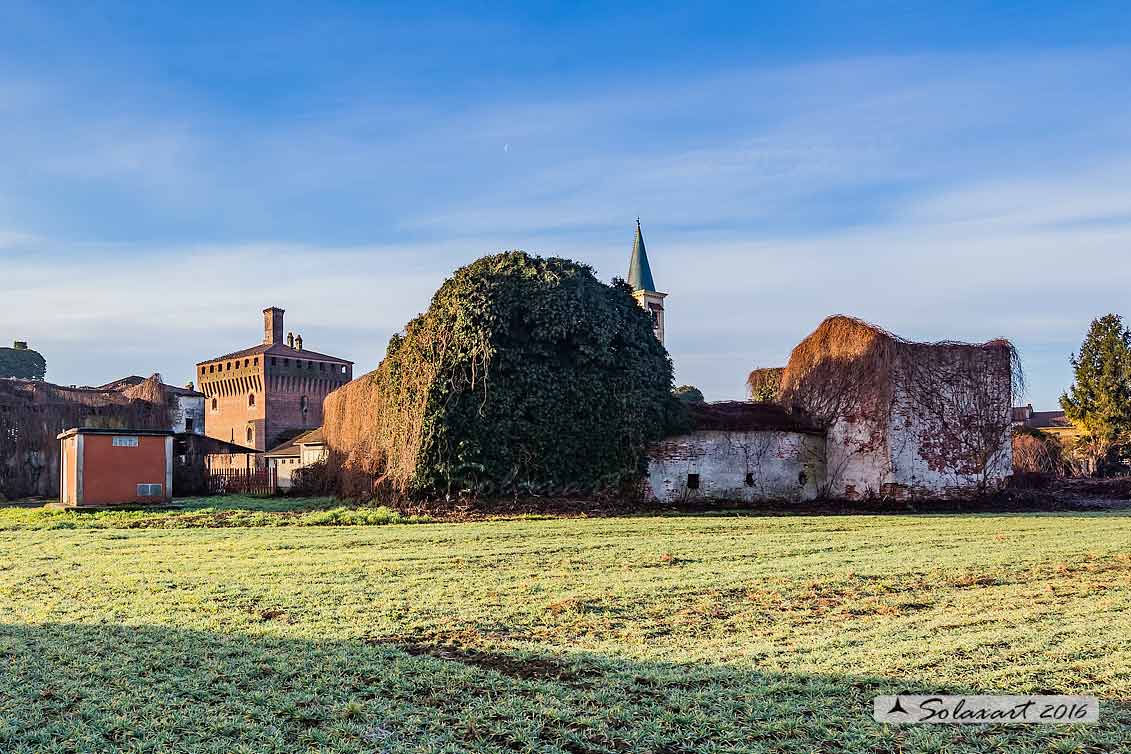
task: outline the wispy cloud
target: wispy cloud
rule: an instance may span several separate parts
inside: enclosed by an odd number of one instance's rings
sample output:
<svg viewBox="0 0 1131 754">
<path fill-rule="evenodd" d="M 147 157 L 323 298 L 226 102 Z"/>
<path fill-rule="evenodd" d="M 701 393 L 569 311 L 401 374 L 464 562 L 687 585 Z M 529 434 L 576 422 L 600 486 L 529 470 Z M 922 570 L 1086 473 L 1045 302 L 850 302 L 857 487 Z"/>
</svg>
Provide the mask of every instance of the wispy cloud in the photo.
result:
<svg viewBox="0 0 1131 754">
<path fill-rule="evenodd" d="M 120 101 L 70 97 L 70 85 L 59 80 L 0 82 L 0 228 L 22 229 L 0 233 L 0 330 L 44 344 L 53 379 L 90 383 L 133 371 L 189 375 L 192 361 L 257 340 L 259 308 L 279 304 L 313 347 L 355 358 L 363 370 L 377 363 L 389 334 L 426 306 L 432 292 L 453 268 L 486 252 L 516 247 L 589 261 L 605 278 L 624 272 L 634 216 L 642 215 L 658 283 L 669 290 L 670 344 L 681 381 L 698 383 L 713 398 L 738 396 L 748 367 L 783 363 L 790 347 L 825 315 L 839 311 L 865 316 L 909 337 L 1016 338 L 1028 359 L 1035 401 L 1048 405 L 1068 379 L 1066 357 L 1093 316 L 1125 305 L 1131 270 L 1124 260 L 1131 238 L 1131 147 L 1122 136 L 1131 102 L 1110 93 L 1126 90 L 1131 54 L 1104 51 L 850 59 L 636 82 L 609 80 L 547 93 L 442 103 L 426 99 L 387 107 L 369 92 L 349 92 L 268 116 L 237 113 L 188 96 L 138 97 L 136 86 Z"/>
</svg>

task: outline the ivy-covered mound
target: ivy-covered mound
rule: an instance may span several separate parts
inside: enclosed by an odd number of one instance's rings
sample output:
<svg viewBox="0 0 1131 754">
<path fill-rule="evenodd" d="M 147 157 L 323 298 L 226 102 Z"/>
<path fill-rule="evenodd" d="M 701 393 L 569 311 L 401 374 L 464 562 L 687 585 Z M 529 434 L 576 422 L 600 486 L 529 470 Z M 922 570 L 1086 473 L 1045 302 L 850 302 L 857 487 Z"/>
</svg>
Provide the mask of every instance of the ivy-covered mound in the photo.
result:
<svg viewBox="0 0 1131 754">
<path fill-rule="evenodd" d="M 43 356 L 36 351 L 23 346 L 14 348 L 0 347 L 0 378 L 13 378 L 35 380 L 44 380 L 46 373 L 46 362 Z"/>
<path fill-rule="evenodd" d="M 428 310 L 390 340 L 386 356 L 377 369 L 333 393 L 326 401 L 324 433 L 330 452 L 328 469 L 344 495 L 368 495 L 383 489 L 400 494 L 431 495 L 465 492 L 488 495 L 517 492 L 567 493 L 613 487 L 639 474 L 646 444 L 661 437 L 677 413 L 672 396 L 672 365 L 666 351 L 653 334 L 650 317 L 634 300 L 626 283 L 602 284 L 587 266 L 559 258 L 542 258 L 515 251 L 485 257 L 455 272 L 435 294 Z"/>
</svg>

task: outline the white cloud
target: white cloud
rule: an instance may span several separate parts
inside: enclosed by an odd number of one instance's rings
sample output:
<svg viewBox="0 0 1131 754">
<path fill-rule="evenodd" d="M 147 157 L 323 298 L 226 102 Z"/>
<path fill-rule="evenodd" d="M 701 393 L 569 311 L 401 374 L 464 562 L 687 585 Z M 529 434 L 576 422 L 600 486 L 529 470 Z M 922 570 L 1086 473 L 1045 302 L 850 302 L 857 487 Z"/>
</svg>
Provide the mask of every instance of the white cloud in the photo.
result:
<svg viewBox="0 0 1131 754">
<path fill-rule="evenodd" d="M 389 334 L 422 309 L 448 272 L 481 254 L 506 248 L 558 253 L 592 263 L 604 278 L 625 271 L 634 216 L 642 215 L 658 284 L 668 290 L 670 344 L 682 381 L 699 383 L 710 397 L 737 397 L 747 368 L 782 363 L 794 343 L 833 311 L 865 316 L 909 337 L 978 339 L 1006 335 L 1041 358 L 1032 389 L 1046 405 L 1067 380 L 1067 367 L 1048 354 L 1074 347 L 1091 317 L 1125 305 L 1131 266 L 1124 261 L 1131 238 L 1131 148 L 1122 137 L 1131 101 L 1095 93 L 1125 90 L 1128 55 L 1118 52 L 873 58 L 759 69 L 631 85 L 613 79 L 551 96 L 443 107 L 429 101 L 389 109 L 367 92 L 266 120 L 240 118 L 194 101 L 73 101 L 66 84 L 0 83 L 0 111 L 23 113 L 0 121 L 0 226 L 28 230 L 0 234 L 0 330 L 43 343 L 53 378 L 84 383 L 145 370 L 188 375 L 193 361 L 257 341 L 262 306 L 283 305 L 294 328 L 316 336 L 308 346 L 357 359 L 362 370 L 377 363 Z"/>
</svg>

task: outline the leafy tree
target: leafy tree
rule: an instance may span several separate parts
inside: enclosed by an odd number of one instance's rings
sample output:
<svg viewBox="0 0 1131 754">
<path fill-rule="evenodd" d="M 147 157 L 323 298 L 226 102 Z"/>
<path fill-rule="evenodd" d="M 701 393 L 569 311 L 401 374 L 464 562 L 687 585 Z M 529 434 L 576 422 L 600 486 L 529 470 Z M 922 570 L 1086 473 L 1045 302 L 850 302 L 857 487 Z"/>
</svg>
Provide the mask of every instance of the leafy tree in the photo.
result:
<svg viewBox="0 0 1131 754">
<path fill-rule="evenodd" d="M 1131 440 L 1131 334 L 1118 315 L 1108 314 L 1093 321 L 1078 354 L 1072 356 L 1071 361 L 1074 371 L 1074 384 L 1059 399 L 1067 418 L 1084 434 L 1084 445 L 1097 460 L 1106 457 L 1120 444 Z"/>
<path fill-rule="evenodd" d="M 672 394 L 678 399 L 687 403 L 705 403 L 705 398 L 701 391 L 696 387 L 692 385 L 682 385 L 673 389 Z"/>
<path fill-rule="evenodd" d="M 758 402 L 777 402 L 780 397 L 783 368 L 762 368 L 752 370 L 747 379 L 748 393 L 751 401 Z"/>
</svg>

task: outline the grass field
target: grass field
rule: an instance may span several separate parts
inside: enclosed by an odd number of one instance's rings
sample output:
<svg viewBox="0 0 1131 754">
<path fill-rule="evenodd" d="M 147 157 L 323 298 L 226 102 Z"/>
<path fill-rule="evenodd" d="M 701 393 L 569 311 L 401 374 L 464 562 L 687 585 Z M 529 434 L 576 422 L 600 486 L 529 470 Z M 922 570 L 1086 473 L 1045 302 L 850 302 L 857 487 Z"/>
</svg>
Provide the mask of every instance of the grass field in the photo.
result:
<svg viewBox="0 0 1131 754">
<path fill-rule="evenodd" d="M 596 752 L 1131 752 L 1131 517 L 1126 514 L 778 517 L 703 515 L 366 525 L 367 515 L 338 517 L 343 526 L 275 525 L 281 519 L 334 510 L 328 500 L 293 503 L 215 502 L 172 513 L 51 515 L 24 509 L 0 509 L 0 752 L 399 752 L 403 751 Z M 1096 694 L 1104 698 L 1099 725 L 885 727 L 871 721 L 871 698 L 880 693 L 944 691 Z M 215 529 L 206 517 L 233 511 L 251 518 Z"/>
</svg>

